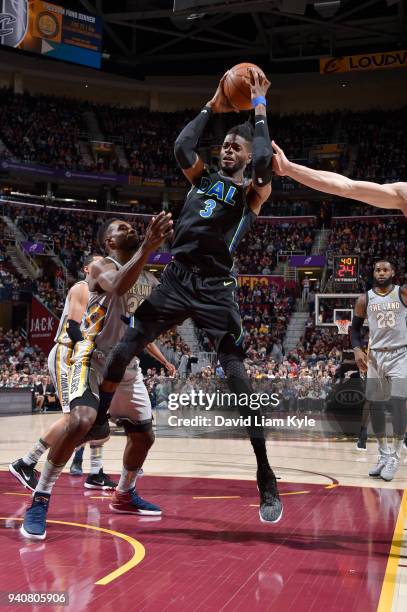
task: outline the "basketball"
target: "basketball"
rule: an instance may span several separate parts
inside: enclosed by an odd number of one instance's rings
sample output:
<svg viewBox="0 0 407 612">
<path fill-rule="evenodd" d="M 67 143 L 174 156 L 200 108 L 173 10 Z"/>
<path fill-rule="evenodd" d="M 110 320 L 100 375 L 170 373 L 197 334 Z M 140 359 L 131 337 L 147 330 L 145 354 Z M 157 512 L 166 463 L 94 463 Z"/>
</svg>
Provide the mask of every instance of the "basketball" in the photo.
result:
<svg viewBox="0 0 407 612">
<path fill-rule="evenodd" d="M 250 63 L 241 63 L 232 67 L 227 73 L 224 84 L 224 91 L 225 95 L 234 106 L 240 110 L 252 110 L 250 87 L 244 78 L 250 78 L 249 68 L 253 68 L 265 78 L 265 74 L 257 65 Z"/>
</svg>

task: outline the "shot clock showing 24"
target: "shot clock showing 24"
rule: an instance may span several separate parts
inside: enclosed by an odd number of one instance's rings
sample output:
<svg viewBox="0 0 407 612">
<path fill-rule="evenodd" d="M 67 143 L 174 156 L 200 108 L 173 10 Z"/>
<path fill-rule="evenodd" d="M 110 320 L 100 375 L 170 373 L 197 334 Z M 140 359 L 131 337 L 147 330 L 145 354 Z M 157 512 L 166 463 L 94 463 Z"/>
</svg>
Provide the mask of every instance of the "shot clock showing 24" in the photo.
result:
<svg viewBox="0 0 407 612">
<path fill-rule="evenodd" d="M 355 283 L 358 281 L 359 273 L 359 256 L 348 256 L 334 255 L 334 282 L 339 284 L 342 283 Z"/>
</svg>

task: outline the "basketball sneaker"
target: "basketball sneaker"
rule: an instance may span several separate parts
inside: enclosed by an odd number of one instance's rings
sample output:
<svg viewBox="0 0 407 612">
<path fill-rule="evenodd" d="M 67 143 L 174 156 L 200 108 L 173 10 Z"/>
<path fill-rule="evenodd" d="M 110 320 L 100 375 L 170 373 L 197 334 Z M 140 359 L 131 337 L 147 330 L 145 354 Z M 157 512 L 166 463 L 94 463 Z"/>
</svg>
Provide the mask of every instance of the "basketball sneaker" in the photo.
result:
<svg viewBox="0 0 407 612">
<path fill-rule="evenodd" d="M 400 459 L 395 451 L 389 457 L 387 461 L 380 474 L 381 478 L 386 481 L 392 481 L 397 472 L 400 464 Z"/>
<path fill-rule="evenodd" d="M 23 524 L 20 529 L 20 533 L 26 538 L 36 540 L 43 540 L 46 536 L 46 517 L 49 505 L 50 498 L 50 494 L 39 492 L 33 494 L 33 498 L 32 505 L 26 511 L 24 518 Z"/>
<path fill-rule="evenodd" d="M 390 456 L 390 453 L 379 450 L 378 460 L 377 461 L 376 466 L 369 471 L 369 476 L 374 477 L 380 477 L 381 473 L 387 462 Z"/>
<path fill-rule="evenodd" d="M 403 447 L 406 451 L 407 449 L 407 433 L 404 438 Z"/>
<path fill-rule="evenodd" d="M 359 451 L 367 451 L 366 444 L 366 440 L 358 439 L 356 446 L 356 450 Z"/>
<path fill-rule="evenodd" d="M 260 496 L 260 500 L 259 515 L 261 522 L 276 523 L 282 518 L 283 508 L 279 495 L 275 476 L 272 470 L 270 469 L 262 471 L 258 469 L 257 472 L 257 483 Z"/>
<path fill-rule="evenodd" d="M 83 476 L 82 461 L 77 461 L 73 460 L 70 467 L 70 474 L 76 476 Z"/>
<path fill-rule="evenodd" d="M 120 492 L 116 490 L 113 494 L 110 506 L 108 507 L 114 512 L 119 513 L 143 515 L 154 515 L 158 516 L 162 514 L 160 507 L 141 498 L 137 493 L 135 488 L 134 488 L 127 492 Z"/>
<path fill-rule="evenodd" d="M 25 464 L 21 458 L 16 461 L 10 464 L 9 465 L 9 470 L 12 475 L 26 488 L 32 491 L 34 491 L 38 483 L 40 473 L 33 467 L 37 464 L 33 464 L 29 466 Z"/>
<path fill-rule="evenodd" d="M 103 472 L 103 468 L 101 468 L 98 474 L 89 474 L 84 484 L 85 488 L 92 489 L 101 489 L 105 490 L 110 489 L 114 489 L 117 487 L 118 483 L 111 480 L 108 475 Z"/>
</svg>

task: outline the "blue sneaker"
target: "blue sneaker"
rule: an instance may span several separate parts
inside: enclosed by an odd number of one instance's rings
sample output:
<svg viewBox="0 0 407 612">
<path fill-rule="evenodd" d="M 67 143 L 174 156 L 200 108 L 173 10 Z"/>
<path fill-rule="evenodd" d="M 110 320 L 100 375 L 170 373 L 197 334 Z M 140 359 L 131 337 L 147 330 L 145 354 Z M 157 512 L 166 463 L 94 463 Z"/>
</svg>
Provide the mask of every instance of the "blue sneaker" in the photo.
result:
<svg viewBox="0 0 407 612">
<path fill-rule="evenodd" d="M 276 479 L 273 471 L 269 468 L 267 469 L 257 470 L 257 480 L 258 490 L 260 494 L 260 500 L 259 515 L 261 522 L 270 523 L 276 523 L 280 521 L 283 513 L 283 507 L 279 496 Z"/>
<path fill-rule="evenodd" d="M 46 536 L 46 519 L 50 498 L 50 494 L 37 492 L 34 493 L 31 507 L 26 510 L 23 524 L 20 529 L 20 533 L 26 538 L 36 540 L 43 540 Z"/>
<path fill-rule="evenodd" d="M 83 476 L 82 461 L 76 461 L 74 459 L 70 467 L 70 474 L 76 476 Z"/>
<path fill-rule="evenodd" d="M 119 513 L 143 515 L 151 515 L 160 516 L 162 513 L 161 509 L 156 505 L 141 498 L 137 493 L 135 488 L 134 488 L 127 492 L 121 492 L 116 490 L 113 495 L 109 508 L 114 512 Z"/>
</svg>

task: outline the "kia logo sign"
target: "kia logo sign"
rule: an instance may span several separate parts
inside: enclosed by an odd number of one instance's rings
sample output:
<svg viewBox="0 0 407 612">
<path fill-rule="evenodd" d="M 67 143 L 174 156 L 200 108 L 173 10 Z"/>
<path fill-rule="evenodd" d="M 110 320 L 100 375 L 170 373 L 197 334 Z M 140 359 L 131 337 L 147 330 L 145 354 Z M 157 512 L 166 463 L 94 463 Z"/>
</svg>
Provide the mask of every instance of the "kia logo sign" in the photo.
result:
<svg viewBox="0 0 407 612">
<path fill-rule="evenodd" d="M 365 400 L 365 396 L 363 392 L 359 390 L 355 389 L 342 389 L 337 391 L 335 395 L 335 400 L 339 403 L 344 405 L 348 405 L 359 404 Z"/>
<path fill-rule="evenodd" d="M 305 259 L 304 264 L 305 265 L 311 262 L 311 257 L 309 257 Z"/>
</svg>

